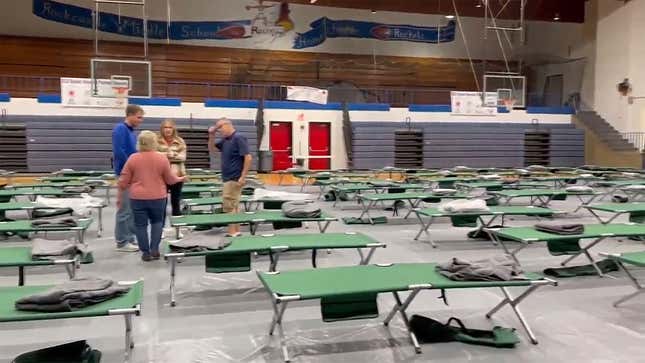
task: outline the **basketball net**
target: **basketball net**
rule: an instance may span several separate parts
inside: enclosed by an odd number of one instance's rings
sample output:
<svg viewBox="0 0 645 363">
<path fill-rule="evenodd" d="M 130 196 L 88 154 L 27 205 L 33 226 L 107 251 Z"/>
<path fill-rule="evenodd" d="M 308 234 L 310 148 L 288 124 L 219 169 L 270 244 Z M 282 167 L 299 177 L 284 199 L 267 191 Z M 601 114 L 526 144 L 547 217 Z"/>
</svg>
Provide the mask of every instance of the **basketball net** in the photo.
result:
<svg viewBox="0 0 645 363">
<path fill-rule="evenodd" d="M 503 103 L 507 111 L 510 112 L 512 111 L 514 107 L 515 101 L 514 99 L 503 99 Z"/>
<path fill-rule="evenodd" d="M 112 87 L 114 91 L 115 101 L 116 99 L 116 105 L 120 107 L 123 106 L 127 106 L 128 87 Z"/>
</svg>

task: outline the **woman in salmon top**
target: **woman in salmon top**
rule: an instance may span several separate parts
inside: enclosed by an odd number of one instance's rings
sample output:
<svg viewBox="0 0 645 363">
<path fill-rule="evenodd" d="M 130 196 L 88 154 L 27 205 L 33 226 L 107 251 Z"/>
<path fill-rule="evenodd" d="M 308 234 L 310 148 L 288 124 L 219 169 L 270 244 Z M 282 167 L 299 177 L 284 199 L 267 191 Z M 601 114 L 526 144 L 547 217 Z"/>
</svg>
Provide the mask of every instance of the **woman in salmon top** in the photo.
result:
<svg viewBox="0 0 645 363">
<path fill-rule="evenodd" d="M 121 173 L 118 184 L 117 206 L 121 201 L 121 193 L 125 190 L 129 190 L 133 215 L 136 229 L 135 233 L 143 261 L 149 261 L 160 258 L 159 247 L 164 223 L 167 198 L 167 185 L 173 185 L 184 181 L 184 177 L 177 177 L 173 172 L 167 157 L 157 151 L 157 135 L 150 131 L 142 131 L 138 138 L 138 152 L 129 157 Z M 148 233 L 148 225 L 150 225 L 150 237 Z"/>
</svg>

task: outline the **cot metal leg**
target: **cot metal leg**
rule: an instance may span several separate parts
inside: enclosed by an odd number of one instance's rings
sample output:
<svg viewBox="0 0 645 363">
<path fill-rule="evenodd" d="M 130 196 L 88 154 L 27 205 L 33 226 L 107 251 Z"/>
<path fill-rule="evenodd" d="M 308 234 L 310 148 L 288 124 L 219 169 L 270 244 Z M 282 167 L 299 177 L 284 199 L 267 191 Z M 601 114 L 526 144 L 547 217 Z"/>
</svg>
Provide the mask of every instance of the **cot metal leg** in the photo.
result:
<svg viewBox="0 0 645 363">
<path fill-rule="evenodd" d="M 418 199 L 414 201 L 412 200 L 408 200 L 409 204 L 410 204 L 410 208 L 407 213 L 404 217 L 404 219 L 407 219 L 412 212 L 420 205 L 422 201 L 421 199 Z"/>
<path fill-rule="evenodd" d="M 277 266 L 279 259 L 280 253 L 278 252 L 271 251 L 269 252 L 270 264 L 269 271 L 271 272 L 275 272 L 277 268 Z"/>
<path fill-rule="evenodd" d="M 376 203 L 375 201 L 371 201 L 366 205 L 363 199 L 359 199 L 359 203 L 363 209 L 362 212 L 358 218 L 360 220 L 366 215 L 370 224 L 374 224 L 374 222 L 372 218 L 369 213 L 369 209 L 371 209 Z"/>
<path fill-rule="evenodd" d="M 327 220 L 329 221 L 325 221 L 325 222 L 322 226 L 319 221 L 318 224 L 319 227 L 320 233 L 325 233 L 325 232 L 329 226 L 331 222 L 331 221 Z"/>
<path fill-rule="evenodd" d="M 505 296 L 505 298 L 496 306 L 487 313 L 486 317 L 490 319 L 492 316 L 494 314 L 506 305 L 509 305 L 516 315 L 518 319 L 522 325 L 530 339 L 533 344 L 538 344 L 538 342 L 528 323 L 519 309 L 517 305 L 519 305 L 523 299 L 529 295 L 539 287 L 539 285 L 532 285 L 515 299 L 512 296 L 509 292 L 504 286 L 500 288 Z"/>
<path fill-rule="evenodd" d="M 612 222 L 617 218 L 623 214 L 625 213 L 623 212 L 617 212 L 607 220 L 603 220 L 599 214 L 593 210 L 591 209 L 586 209 L 602 224 L 608 224 Z"/>
<path fill-rule="evenodd" d="M 592 203 L 598 196 L 599 195 L 592 195 L 590 199 L 586 201 L 585 201 L 581 195 L 576 195 L 576 196 L 579 200 L 581 204 L 573 211 L 573 213 L 577 213 L 578 211 L 584 207 L 585 207 Z"/>
<path fill-rule="evenodd" d="M 84 244 L 84 238 L 85 230 L 81 229 L 77 229 L 76 232 L 76 236 L 77 240 L 80 244 Z"/>
<path fill-rule="evenodd" d="M 592 265 L 600 277 L 603 277 L 604 275 L 598 266 L 595 260 L 589 252 L 590 248 L 603 241 L 607 237 L 600 237 L 584 247 L 580 251 L 564 260 L 561 264 L 561 266 L 564 266 L 571 261 L 580 255 L 584 254 Z"/>
<path fill-rule="evenodd" d="M 18 269 L 18 285 L 20 286 L 24 286 L 25 280 L 25 273 L 24 266 L 19 266 Z"/>
<path fill-rule="evenodd" d="M 277 325 L 280 342 L 282 352 L 285 363 L 290 361 L 285 339 L 284 332 L 282 325 L 282 319 L 285 311 L 287 307 L 287 301 L 276 302 L 272 297 L 272 302 L 274 310 L 274 315 L 269 331 L 269 335 L 273 335 L 273 333 Z M 278 303 L 280 305 L 278 308 Z"/>
<path fill-rule="evenodd" d="M 98 227 L 97 236 L 100 237 L 102 236 L 103 228 L 103 208 L 101 207 L 99 208 L 98 209 Z"/>
<path fill-rule="evenodd" d="M 175 257 L 169 257 L 170 269 L 170 287 L 169 285 L 170 293 L 170 306 L 172 307 L 176 306 L 175 285 L 176 276 L 176 272 L 177 258 Z"/>
<path fill-rule="evenodd" d="M 132 314 L 126 314 L 124 315 L 125 325 L 125 361 L 128 362 L 130 357 L 131 351 L 134 347 L 134 343 L 132 337 Z"/>
<path fill-rule="evenodd" d="M 360 257 L 360 261 L 359 265 L 365 265 L 369 264 L 370 261 L 374 254 L 376 250 L 376 247 L 370 247 L 369 251 L 366 256 L 363 252 L 361 248 L 357 248 L 358 253 Z"/>
<path fill-rule="evenodd" d="M 75 259 L 72 263 L 66 264 L 64 265 L 69 278 L 70 279 L 71 279 L 75 278 L 76 270 L 76 261 Z"/>
<path fill-rule="evenodd" d="M 506 254 L 510 256 L 518 265 L 522 265 L 521 264 L 519 260 L 516 256 L 522 249 L 527 248 L 529 244 L 527 243 L 523 243 L 517 248 L 513 250 L 510 250 L 506 245 L 502 239 L 498 238 L 498 236 L 493 232 L 489 230 L 487 230 L 488 234 L 492 237 L 490 238 L 496 241 L 502 247 Z"/>
<path fill-rule="evenodd" d="M 434 219 L 434 217 L 430 217 L 427 224 L 425 223 L 424 223 L 423 219 L 420 214 L 416 211 L 415 212 L 419 221 L 421 225 L 421 227 L 419 231 L 413 240 L 417 241 L 422 233 L 425 233 L 429 241 L 433 248 L 436 248 L 436 245 L 432 238 L 431 234 L 428 230 L 432 223 Z"/>
<path fill-rule="evenodd" d="M 390 321 L 396 314 L 398 312 L 404 322 L 410 338 L 417 354 L 419 354 L 422 352 L 416 336 L 412 330 L 411 331 L 409 320 L 407 316 L 406 310 L 410 304 L 421 290 L 422 289 L 418 288 L 411 291 L 411 292 L 402 304 L 402 302 L 398 292 L 392 292 L 396 302 L 396 304 L 390 312 L 384 321 L 384 325 L 388 326 Z"/>
<path fill-rule="evenodd" d="M 312 266 L 313 268 L 317 268 L 317 251 L 316 249 L 312 249 L 312 258 L 311 256 Z M 328 252 L 329 254 L 329 249 Z"/>
<path fill-rule="evenodd" d="M 626 274 L 632 284 L 632 285 L 638 290 L 621 298 L 613 303 L 613 307 L 617 307 L 623 303 L 643 293 L 645 293 L 645 289 L 638 281 L 633 275 L 624 265 L 621 261 L 617 260 L 613 260 Z"/>
<path fill-rule="evenodd" d="M 480 215 L 477 217 L 480 223 L 480 228 L 479 226 L 475 233 L 478 234 L 482 232 L 482 231 L 488 234 L 491 239 L 492 244 L 496 246 L 498 243 L 496 239 L 492 237 L 491 238 L 491 233 L 488 232 L 488 230 L 492 225 L 499 215 L 493 215 L 489 220 L 487 223 L 484 219 L 483 216 Z M 502 214 L 501 216 L 502 220 L 501 224 L 503 227 L 504 223 L 504 215 Z"/>
</svg>

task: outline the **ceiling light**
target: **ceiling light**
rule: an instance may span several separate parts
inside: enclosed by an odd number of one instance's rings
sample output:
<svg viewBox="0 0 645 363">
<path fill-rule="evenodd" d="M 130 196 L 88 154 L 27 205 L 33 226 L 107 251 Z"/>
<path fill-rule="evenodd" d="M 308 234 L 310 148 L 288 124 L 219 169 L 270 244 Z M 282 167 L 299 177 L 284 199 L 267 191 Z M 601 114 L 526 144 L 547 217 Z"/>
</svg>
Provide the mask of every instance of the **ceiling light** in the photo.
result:
<svg viewBox="0 0 645 363">
<path fill-rule="evenodd" d="M 481 8 L 483 5 L 481 0 L 474 6 L 477 8 Z"/>
<path fill-rule="evenodd" d="M 453 19 L 456 17 L 453 15 L 445 15 L 445 18 L 448 19 Z"/>
<path fill-rule="evenodd" d="M 374 14 L 376 13 L 376 10 L 371 10 L 371 13 Z"/>
<path fill-rule="evenodd" d="M 310 0 L 310 4 L 313 4 L 317 2 L 317 0 Z"/>
<path fill-rule="evenodd" d="M 558 13 L 557 12 L 553 18 L 554 21 L 559 21 L 560 19 L 560 17 Z"/>
</svg>

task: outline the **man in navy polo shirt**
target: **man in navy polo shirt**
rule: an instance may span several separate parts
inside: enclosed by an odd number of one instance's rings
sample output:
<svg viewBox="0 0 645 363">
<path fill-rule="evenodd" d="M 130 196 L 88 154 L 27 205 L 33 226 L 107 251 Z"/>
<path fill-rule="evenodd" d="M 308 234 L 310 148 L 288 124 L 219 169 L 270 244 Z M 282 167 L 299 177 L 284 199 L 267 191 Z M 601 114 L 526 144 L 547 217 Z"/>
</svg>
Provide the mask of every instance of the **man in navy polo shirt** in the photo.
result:
<svg viewBox="0 0 645 363">
<path fill-rule="evenodd" d="M 245 184 L 247 175 L 251 165 L 252 157 L 249 152 L 248 143 L 247 139 L 236 131 L 232 123 L 229 119 L 223 118 L 216 122 L 215 126 L 210 127 L 208 131 L 209 136 L 208 143 L 209 152 L 214 153 L 216 147 L 221 153 L 221 172 L 223 184 L 222 203 L 224 213 L 235 213 L 239 212 L 239 203 L 241 195 L 241 189 Z M 228 226 L 228 236 L 240 236 L 239 225 L 235 224 Z M 214 139 L 217 131 L 222 137 L 216 144 Z"/>
<path fill-rule="evenodd" d="M 124 121 L 118 124 L 113 128 L 112 135 L 113 160 L 115 175 L 116 173 L 117 179 L 130 155 L 135 153 L 137 144 L 135 130 L 142 122 L 144 113 L 143 109 L 137 105 L 128 105 L 126 108 L 126 117 Z M 117 208 L 115 224 L 115 239 L 117 251 L 126 252 L 137 252 L 138 248 L 135 238 L 134 230 L 135 231 L 133 215 L 131 210 L 128 192 L 127 189 L 122 195 L 121 205 Z"/>
</svg>

